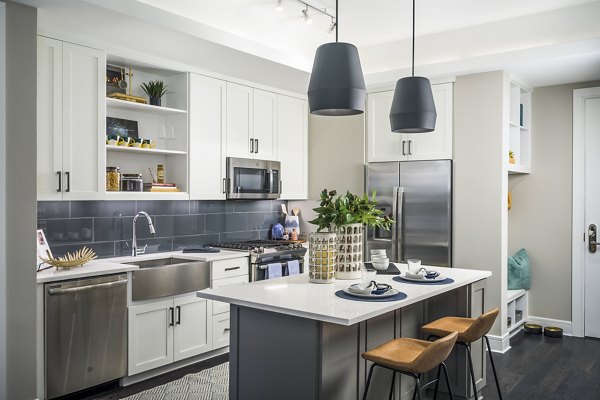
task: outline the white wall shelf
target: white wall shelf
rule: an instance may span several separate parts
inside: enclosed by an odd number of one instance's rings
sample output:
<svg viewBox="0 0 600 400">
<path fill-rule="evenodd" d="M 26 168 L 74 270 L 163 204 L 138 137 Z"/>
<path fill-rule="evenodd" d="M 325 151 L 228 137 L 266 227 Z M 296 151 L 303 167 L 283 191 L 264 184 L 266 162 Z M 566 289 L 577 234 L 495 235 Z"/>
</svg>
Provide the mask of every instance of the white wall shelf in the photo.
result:
<svg viewBox="0 0 600 400">
<path fill-rule="evenodd" d="M 152 105 L 132 102 L 128 101 L 110 98 L 106 98 L 106 102 L 107 108 L 117 109 L 124 110 L 140 112 L 144 112 L 156 115 L 168 115 L 187 114 L 187 110 Z"/>
<path fill-rule="evenodd" d="M 531 91 L 521 84 L 514 80 L 510 80 L 509 117 L 508 125 L 509 135 L 509 150 L 513 152 L 516 160 L 516 164 L 509 164 L 508 167 L 509 174 L 526 174 L 531 173 L 531 131 L 530 126 L 531 122 Z"/>
<path fill-rule="evenodd" d="M 132 147 L 118 146 L 111 145 L 107 145 L 105 150 L 112 152 L 121 152 L 138 154 L 171 155 L 187 155 L 187 151 L 170 150 L 153 148 L 149 149 Z"/>
<path fill-rule="evenodd" d="M 189 200 L 189 195 L 185 192 L 119 192 L 106 192 L 105 197 L 106 200 Z"/>
<path fill-rule="evenodd" d="M 508 173 L 512 175 L 513 174 L 529 174 L 531 171 L 530 166 L 526 165 L 514 164 L 509 164 L 508 167 Z"/>
<path fill-rule="evenodd" d="M 511 318 L 511 324 L 507 326 L 509 334 L 514 332 L 526 322 L 528 318 L 528 291 L 523 289 L 518 290 L 507 290 L 507 305 L 508 311 L 507 316 Z M 517 311 L 521 311 L 521 317 L 517 322 Z"/>
</svg>

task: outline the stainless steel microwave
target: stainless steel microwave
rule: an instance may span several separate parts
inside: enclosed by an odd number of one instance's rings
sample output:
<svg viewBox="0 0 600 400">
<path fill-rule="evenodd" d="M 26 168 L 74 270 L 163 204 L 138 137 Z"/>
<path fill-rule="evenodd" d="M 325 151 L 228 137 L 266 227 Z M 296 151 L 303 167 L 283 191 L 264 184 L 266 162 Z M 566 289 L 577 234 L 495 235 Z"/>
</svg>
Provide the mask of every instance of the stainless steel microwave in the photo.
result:
<svg viewBox="0 0 600 400">
<path fill-rule="evenodd" d="M 280 197 L 281 191 L 280 170 L 281 172 L 280 162 L 274 161 L 228 157 L 227 161 L 226 195 L 227 199 L 276 199 Z"/>
</svg>

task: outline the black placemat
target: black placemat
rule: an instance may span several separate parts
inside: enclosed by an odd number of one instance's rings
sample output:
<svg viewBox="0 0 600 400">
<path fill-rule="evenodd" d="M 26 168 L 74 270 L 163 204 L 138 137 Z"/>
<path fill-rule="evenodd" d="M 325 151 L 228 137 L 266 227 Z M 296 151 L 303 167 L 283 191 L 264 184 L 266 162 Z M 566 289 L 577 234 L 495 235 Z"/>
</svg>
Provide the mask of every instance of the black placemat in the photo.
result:
<svg viewBox="0 0 600 400">
<path fill-rule="evenodd" d="M 401 273 L 400 272 L 396 265 L 392 263 L 390 263 L 387 270 L 376 270 L 378 275 L 398 275 Z M 365 267 L 369 270 L 375 270 L 370 262 L 365 262 Z"/>
<path fill-rule="evenodd" d="M 358 301 L 376 302 L 397 301 L 402 300 L 407 298 L 406 294 L 402 292 L 392 296 L 384 298 L 372 298 L 353 296 L 346 293 L 342 290 L 335 291 L 336 296 L 344 299 Z"/>
<path fill-rule="evenodd" d="M 419 282 L 407 280 L 404 279 L 400 276 L 396 276 L 392 278 L 392 279 L 397 282 L 409 284 L 422 285 L 442 285 L 454 283 L 454 280 L 450 278 L 447 278 L 441 281 L 427 281 Z"/>
</svg>

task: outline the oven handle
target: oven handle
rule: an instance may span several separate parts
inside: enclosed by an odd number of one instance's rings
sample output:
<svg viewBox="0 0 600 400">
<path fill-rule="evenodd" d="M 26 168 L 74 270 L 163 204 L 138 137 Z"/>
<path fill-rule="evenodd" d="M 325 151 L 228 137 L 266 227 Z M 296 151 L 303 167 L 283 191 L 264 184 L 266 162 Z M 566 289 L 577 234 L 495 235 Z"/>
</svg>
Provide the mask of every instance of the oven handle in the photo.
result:
<svg viewBox="0 0 600 400">
<path fill-rule="evenodd" d="M 256 268 L 260 270 L 266 270 L 268 269 L 268 265 L 274 263 L 278 262 L 282 264 L 282 267 L 287 266 L 289 260 L 285 261 L 275 261 L 271 263 L 260 264 L 256 264 Z M 296 260 L 300 262 L 301 264 L 303 261 L 303 259 L 299 258 L 294 258 L 290 260 Z"/>
</svg>

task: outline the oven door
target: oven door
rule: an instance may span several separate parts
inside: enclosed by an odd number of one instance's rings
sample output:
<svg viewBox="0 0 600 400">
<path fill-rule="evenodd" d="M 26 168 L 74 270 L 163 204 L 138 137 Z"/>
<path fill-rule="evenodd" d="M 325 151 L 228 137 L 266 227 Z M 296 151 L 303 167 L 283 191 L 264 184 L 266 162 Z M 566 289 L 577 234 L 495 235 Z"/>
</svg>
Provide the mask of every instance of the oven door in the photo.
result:
<svg viewBox="0 0 600 400">
<path fill-rule="evenodd" d="M 251 281 L 258 281 L 262 280 L 269 279 L 268 274 L 268 264 L 278 262 L 282 264 L 282 276 L 289 276 L 288 265 L 288 260 L 297 260 L 299 263 L 300 274 L 304 273 L 304 257 L 297 257 L 293 256 L 287 257 L 283 256 L 278 260 L 273 260 L 261 262 L 258 262 L 251 264 Z"/>
<path fill-rule="evenodd" d="M 227 199 L 276 199 L 280 197 L 280 162 L 274 161 L 234 158 L 227 158 Z"/>
</svg>

